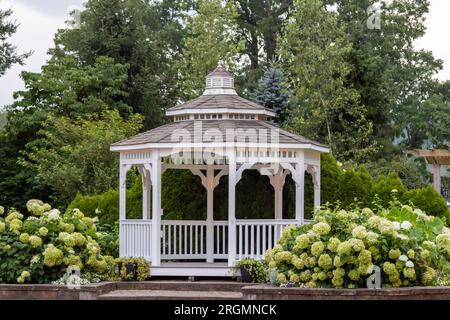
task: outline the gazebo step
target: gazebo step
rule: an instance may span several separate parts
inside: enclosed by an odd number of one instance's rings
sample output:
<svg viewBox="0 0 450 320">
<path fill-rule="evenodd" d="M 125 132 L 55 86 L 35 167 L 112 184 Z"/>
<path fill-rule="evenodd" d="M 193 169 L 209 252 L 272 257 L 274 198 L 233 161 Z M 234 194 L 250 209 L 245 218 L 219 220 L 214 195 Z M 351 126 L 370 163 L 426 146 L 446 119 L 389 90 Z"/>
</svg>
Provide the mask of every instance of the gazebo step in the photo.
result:
<svg viewBox="0 0 450 320">
<path fill-rule="evenodd" d="M 116 290 L 98 297 L 99 300 L 238 300 L 242 299 L 242 292 L 218 291 L 186 291 L 182 289 L 177 290 Z"/>
<path fill-rule="evenodd" d="M 227 263 L 207 263 L 185 262 L 174 262 L 172 263 L 162 263 L 161 266 L 151 266 L 150 273 L 151 276 L 167 276 L 200 277 L 232 277 L 240 274 L 234 274 L 232 268 L 228 267 Z"/>
<path fill-rule="evenodd" d="M 152 281 L 134 282 L 121 282 L 120 285 L 119 290 L 131 291 L 132 290 L 136 291 L 155 290 L 163 290 L 202 291 L 206 292 L 211 291 L 216 291 L 239 292 L 243 286 L 248 285 L 248 284 L 240 282 L 232 281 L 204 281 L 206 280 L 192 282 L 192 281 L 163 280 L 150 280 Z"/>
</svg>

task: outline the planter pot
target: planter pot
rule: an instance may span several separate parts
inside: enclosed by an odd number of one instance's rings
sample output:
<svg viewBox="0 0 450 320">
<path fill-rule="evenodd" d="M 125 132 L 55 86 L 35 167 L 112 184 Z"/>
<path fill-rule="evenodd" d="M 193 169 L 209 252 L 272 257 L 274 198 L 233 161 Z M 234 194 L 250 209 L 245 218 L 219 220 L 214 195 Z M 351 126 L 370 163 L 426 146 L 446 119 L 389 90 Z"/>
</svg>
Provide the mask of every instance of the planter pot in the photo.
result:
<svg viewBox="0 0 450 320">
<path fill-rule="evenodd" d="M 240 265 L 240 270 L 242 282 L 247 283 L 251 283 L 253 282 L 253 278 L 251 274 L 249 273 L 245 267 L 241 266 Z"/>
<path fill-rule="evenodd" d="M 119 263 L 118 266 L 118 275 L 120 276 L 122 268 L 124 267 L 127 275 L 132 274 L 132 277 L 129 279 L 127 280 L 132 280 L 136 281 L 137 279 L 137 264 L 135 263 L 125 263 L 125 265 L 122 264 L 124 263 Z"/>
</svg>

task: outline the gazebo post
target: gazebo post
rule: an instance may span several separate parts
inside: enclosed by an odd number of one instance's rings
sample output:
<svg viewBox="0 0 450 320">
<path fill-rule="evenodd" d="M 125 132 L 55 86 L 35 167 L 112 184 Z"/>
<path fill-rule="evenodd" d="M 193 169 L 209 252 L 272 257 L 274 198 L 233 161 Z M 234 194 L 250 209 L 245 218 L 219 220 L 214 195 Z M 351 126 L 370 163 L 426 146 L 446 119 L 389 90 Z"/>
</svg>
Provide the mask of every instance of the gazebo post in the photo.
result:
<svg viewBox="0 0 450 320">
<path fill-rule="evenodd" d="M 269 179 L 272 186 L 274 190 L 274 215 L 275 219 L 283 219 L 283 189 L 285 182 L 285 172 L 281 166 L 280 166 L 279 170 L 273 175 L 269 175 Z"/>
<path fill-rule="evenodd" d="M 131 167 L 131 165 L 125 164 L 122 163 L 122 156 L 119 171 L 119 220 L 121 221 L 126 220 L 126 181 L 127 173 Z M 123 239 L 123 232 L 121 229 L 121 222 L 119 225 L 119 235 L 120 239 L 119 254 L 121 257 L 125 255 L 124 245 L 125 241 Z"/>
<path fill-rule="evenodd" d="M 294 174 L 295 176 L 294 180 L 296 185 L 295 200 L 295 218 L 300 224 L 304 224 L 304 196 L 305 176 L 304 151 L 299 151 L 299 155 Z"/>
<path fill-rule="evenodd" d="M 314 206 L 315 210 L 320 209 L 321 203 L 321 190 L 320 171 L 320 166 L 321 165 L 317 166 L 314 182 Z"/>
<path fill-rule="evenodd" d="M 437 163 L 433 164 L 433 184 L 436 191 L 440 194 L 441 194 L 441 168 L 440 164 L 435 164 Z"/>
<path fill-rule="evenodd" d="M 228 192 L 228 266 L 232 267 L 236 259 L 236 228 L 235 205 L 235 198 L 236 176 L 237 171 L 236 168 L 236 157 L 234 147 L 228 152 L 229 166 L 229 172 L 228 177 L 229 181 Z"/>
<path fill-rule="evenodd" d="M 158 150 L 154 150 L 152 153 L 152 173 L 151 177 L 152 185 L 153 198 L 152 205 L 152 222 L 151 245 L 151 260 L 152 266 L 160 266 L 160 253 L 161 245 L 160 247 L 161 233 L 161 158 Z"/>
<path fill-rule="evenodd" d="M 320 195 L 321 191 L 321 187 L 320 174 L 321 176 L 320 167 L 320 162 L 318 165 L 308 166 L 308 170 L 307 171 L 311 174 L 313 182 L 314 192 L 314 209 L 316 210 L 320 208 L 321 204 L 321 200 Z"/>
<path fill-rule="evenodd" d="M 142 179 L 142 219 L 145 220 L 150 220 L 151 218 L 150 214 L 151 198 L 151 177 L 150 179 L 151 172 L 145 168 L 145 164 L 138 167 L 138 169 Z"/>
<path fill-rule="evenodd" d="M 207 251 L 207 262 L 211 263 L 214 262 L 214 221 L 213 214 L 214 192 L 214 169 L 213 165 L 208 165 L 206 173 L 206 179 L 207 199 L 207 247 L 206 245 Z"/>
</svg>

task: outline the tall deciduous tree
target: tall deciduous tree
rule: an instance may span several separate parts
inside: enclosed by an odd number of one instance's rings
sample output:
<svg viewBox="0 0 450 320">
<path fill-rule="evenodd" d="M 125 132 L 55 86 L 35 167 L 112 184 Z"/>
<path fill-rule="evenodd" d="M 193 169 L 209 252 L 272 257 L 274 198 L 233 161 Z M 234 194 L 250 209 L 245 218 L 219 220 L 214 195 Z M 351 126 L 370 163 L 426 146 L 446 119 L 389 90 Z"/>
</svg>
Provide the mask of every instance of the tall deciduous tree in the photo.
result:
<svg viewBox="0 0 450 320">
<path fill-rule="evenodd" d="M 177 65 L 180 72 L 180 83 L 184 99 L 189 99 L 197 96 L 201 94 L 205 86 L 204 82 L 205 76 L 215 68 L 221 60 L 229 71 L 235 73 L 241 67 L 238 63 L 243 46 L 243 43 L 237 39 L 237 26 L 236 22 L 237 12 L 233 2 L 228 2 L 224 5 L 221 0 L 198 0 L 198 13 L 189 21 L 188 28 L 189 35 L 184 41 L 184 47 L 181 60 Z"/>
<path fill-rule="evenodd" d="M 23 64 L 24 60 L 32 53 L 27 53 L 19 54 L 16 47 L 7 40 L 17 31 L 18 25 L 10 20 L 10 16 L 12 15 L 12 10 L 0 10 L 0 78 L 6 71 L 6 70 L 16 63 Z"/>
<path fill-rule="evenodd" d="M 394 137 L 404 131 L 408 124 L 406 113 L 415 113 L 414 109 L 428 97 L 433 84 L 432 77 L 441 66 L 441 61 L 434 59 L 431 52 L 414 48 L 414 41 L 425 34 L 425 16 L 429 8 L 429 0 L 394 0 L 390 1 L 372 0 L 326 0 L 327 4 L 332 5 L 336 12 L 339 20 L 351 42 L 352 46 L 348 61 L 353 67 L 347 78 L 347 86 L 357 90 L 362 104 L 367 107 L 367 120 L 373 122 L 373 133 L 377 140 L 385 148 L 380 148 L 379 157 L 387 157 L 391 152 L 392 144 Z M 380 9 L 377 11 L 370 10 L 368 7 Z M 369 23 L 376 22 L 378 18 L 379 25 Z"/>
<path fill-rule="evenodd" d="M 281 125 L 288 119 L 289 113 L 288 105 L 289 105 L 288 97 L 283 88 L 284 80 L 283 74 L 273 63 L 265 70 L 264 74 L 259 81 L 258 86 L 253 95 L 254 95 L 253 99 L 260 104 L 275 111 L 277 116 L 276 122 Z"/>
<path fill-rule="evenodd" d="M 328 10 L 320 0 L 296 0 L 290 18 L 286 23 L 284 36 L 281 41 L 279 51 L 286 74 L 294 105 L 293 118 L 290 125 L 292 129 L 311 138 L 317 139 L 330 145 L 334 153 L 340 158 L 361 160 L 370 155 L 374 148 L 374 143 L 370 139 L 372 127 L 372 123 L 365 118 L 366 110 L 360 102 L 358 93 L 354 88 L 344 86 L 346 79 L 353 69 L 347 61 L 352 47 L 342 26 L 338 21 L 335 13 Z"/>
<path fill-rule="evenodd" d="M 18 159 L 19 153 L 42 145 L 43 141 L 35 136 L 51 113 L 56 117 L 64 116 L 73 119 L 89 117 L 95 114 L 100 114 L 106 109 L 115 109 L 123 115 L 129 115 L 131 108 L 122 102 L 127 97 L 126 84 L 128 67 L 114 62 L 112 58 L 104 57 L 98 58 L 93 65 L 81 66 L 77 58 L 65 56 L 66 57 L 54 57 L 42 69 L 42 73 L 23 72 L 22 77 L 25 83 L 25 89 L 15 93 L 16 100 L 13 105 L 7 108 L 8 122 L 0 134 L 0 160 L 2 164 L 0 170 L 0 195 L 3 205 L 18 207 L 26 203 L 27 198 L 36 197 L 46 200 L 53 193 L 53 189 L 45 185 L 45 181 L 37 181 L 37 176 L 33 168 L 18 165 Z"/>
<path fill-rule="evenodd" d="M 258 68 L 261 61 L 266 62 L 273 61 L 275 57 L 278 38 L 282 31 L 282 24 L 288 14 L 288 10 L 292 4 L 293 0 L 263 0 L 259 1 L 243 0 L 232 0 L 236 4 L 239 14 L 237 21 L 239 26 L 239 32 L 245 40 L 246 46 L 246 51 L 250 60 L 252 69 Z"/>
<path fill-rule="evenodd" d="M 255 90 L 257 83 L 257 79 L 262 75 L 264 71 L 263 67 L 268 65 L 270 61 L 275 60 L 277 46 L 279 37 L 282 35 L 282 25 L 288 15 L 288 11 L 293 1 L 291 0 L 261 0 L 257 1 L 249 0 L 227 0 L 234 2 L 239 13 L 237 20 L 240 38 L 244 40 L 245 44 L 244 54 L 249 58 L 250 63 L 245 69 L 246 81 L 240 85 L 246 89 L 243 93 L 251 92 Z"/>
<path fill-rule="evenodd" d="M 107 56 L 112 58 L 118 63 L 129 65 L 128 76 L 126 83 L 128 95 L 124 102 L 133 107 L 133 111 L 145 115 L 145 129 L 152 128 L 162 123 L 165 108 L 173 106 L 178 98 L 177 71 L 173 66 L 173 62 L 179 59 L 184 31 L 187 9 L 192 5 L 191 1 L 181 0 L 146 1 L 140 0 L 88 0 L 86 4 L 86 9 L 80 13 L 81 24 L 79 28 L 68 28 L 60 30 L 55 38 L 56 47 L 53 52 L 57 55 L 75 54 L 80 60 L 82 64 L 93 64 L 99 56 Z"/>
<path fill-rule="evenodd" d="M 50 188 L 56 192 L 52 197 L 53 202 L 59 204 L 66 204 L 73 200 L 78 191 L 84 194 L 96 194 L 105 192 L 111 188 L 117 187 L 117 180 L 119 164 L 117 155 L 109 151 L 110 144 L 138 133 L 143 117 L 137 114 L 124 121 L 117 110 L 111 111 L 104 110 L 101 114 L 93 114 L 86 118 L 74 121 L 66 117 L 60 117 L 50 116 L 45 122 L 39 133 L 39 143 L 36 143 L 25 152 L 19 162 L 36 173 L 33 179 L 32 184 Z"/>
</svg>

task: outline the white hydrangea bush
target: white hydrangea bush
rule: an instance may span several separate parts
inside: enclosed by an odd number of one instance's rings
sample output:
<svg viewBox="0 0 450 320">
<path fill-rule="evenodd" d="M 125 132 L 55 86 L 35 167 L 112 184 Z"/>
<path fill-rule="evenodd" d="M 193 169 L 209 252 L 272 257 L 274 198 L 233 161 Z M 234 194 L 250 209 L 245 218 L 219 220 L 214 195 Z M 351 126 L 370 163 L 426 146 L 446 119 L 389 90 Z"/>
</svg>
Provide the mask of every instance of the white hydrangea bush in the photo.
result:
<svg viewBox="0 0 450 320">
<path fill-rule="evenodd" d="M 56 209 L 52 209 L 50 205 L 39 200 L 29 200 L 26 205 L 30 215 L 26 219 L 22 213 L 14 209 L 5 214 L 4 207 L 0 207 L 0 283 L 48 283 L 62 277 L 69 267 L 75 267 L 82 272 L 106 276 L 111 273 L 114 265 L 114 258 L 102 254 L 99 242 L 106 234 L 97 231 L 96 219 L 85 216 L 80 210 L 76 209 L 63 215 Z"/>
<path fill-rule="evenodd" d="M 280 285 L 306 287 L 358 288 L 367 286 L 367 278 L 374 273 L 375 266 L 380 267 L 382 287 L 429 286 L 448 282 L 450 271 L 450 231 L 443 220 L 427 215 L 419 209 L 397 203 L 388 209 L 379 209 L 376 214 L 369 208 L 349 210 L 332 210 L 325 208 L 315 212 L 313 223 L 299 227 L 292 226 L 286 227 L 277 245 L 266 252 L 265 257 L 269 267 L 278 269 L 278 281 Z"/>
</svg>

